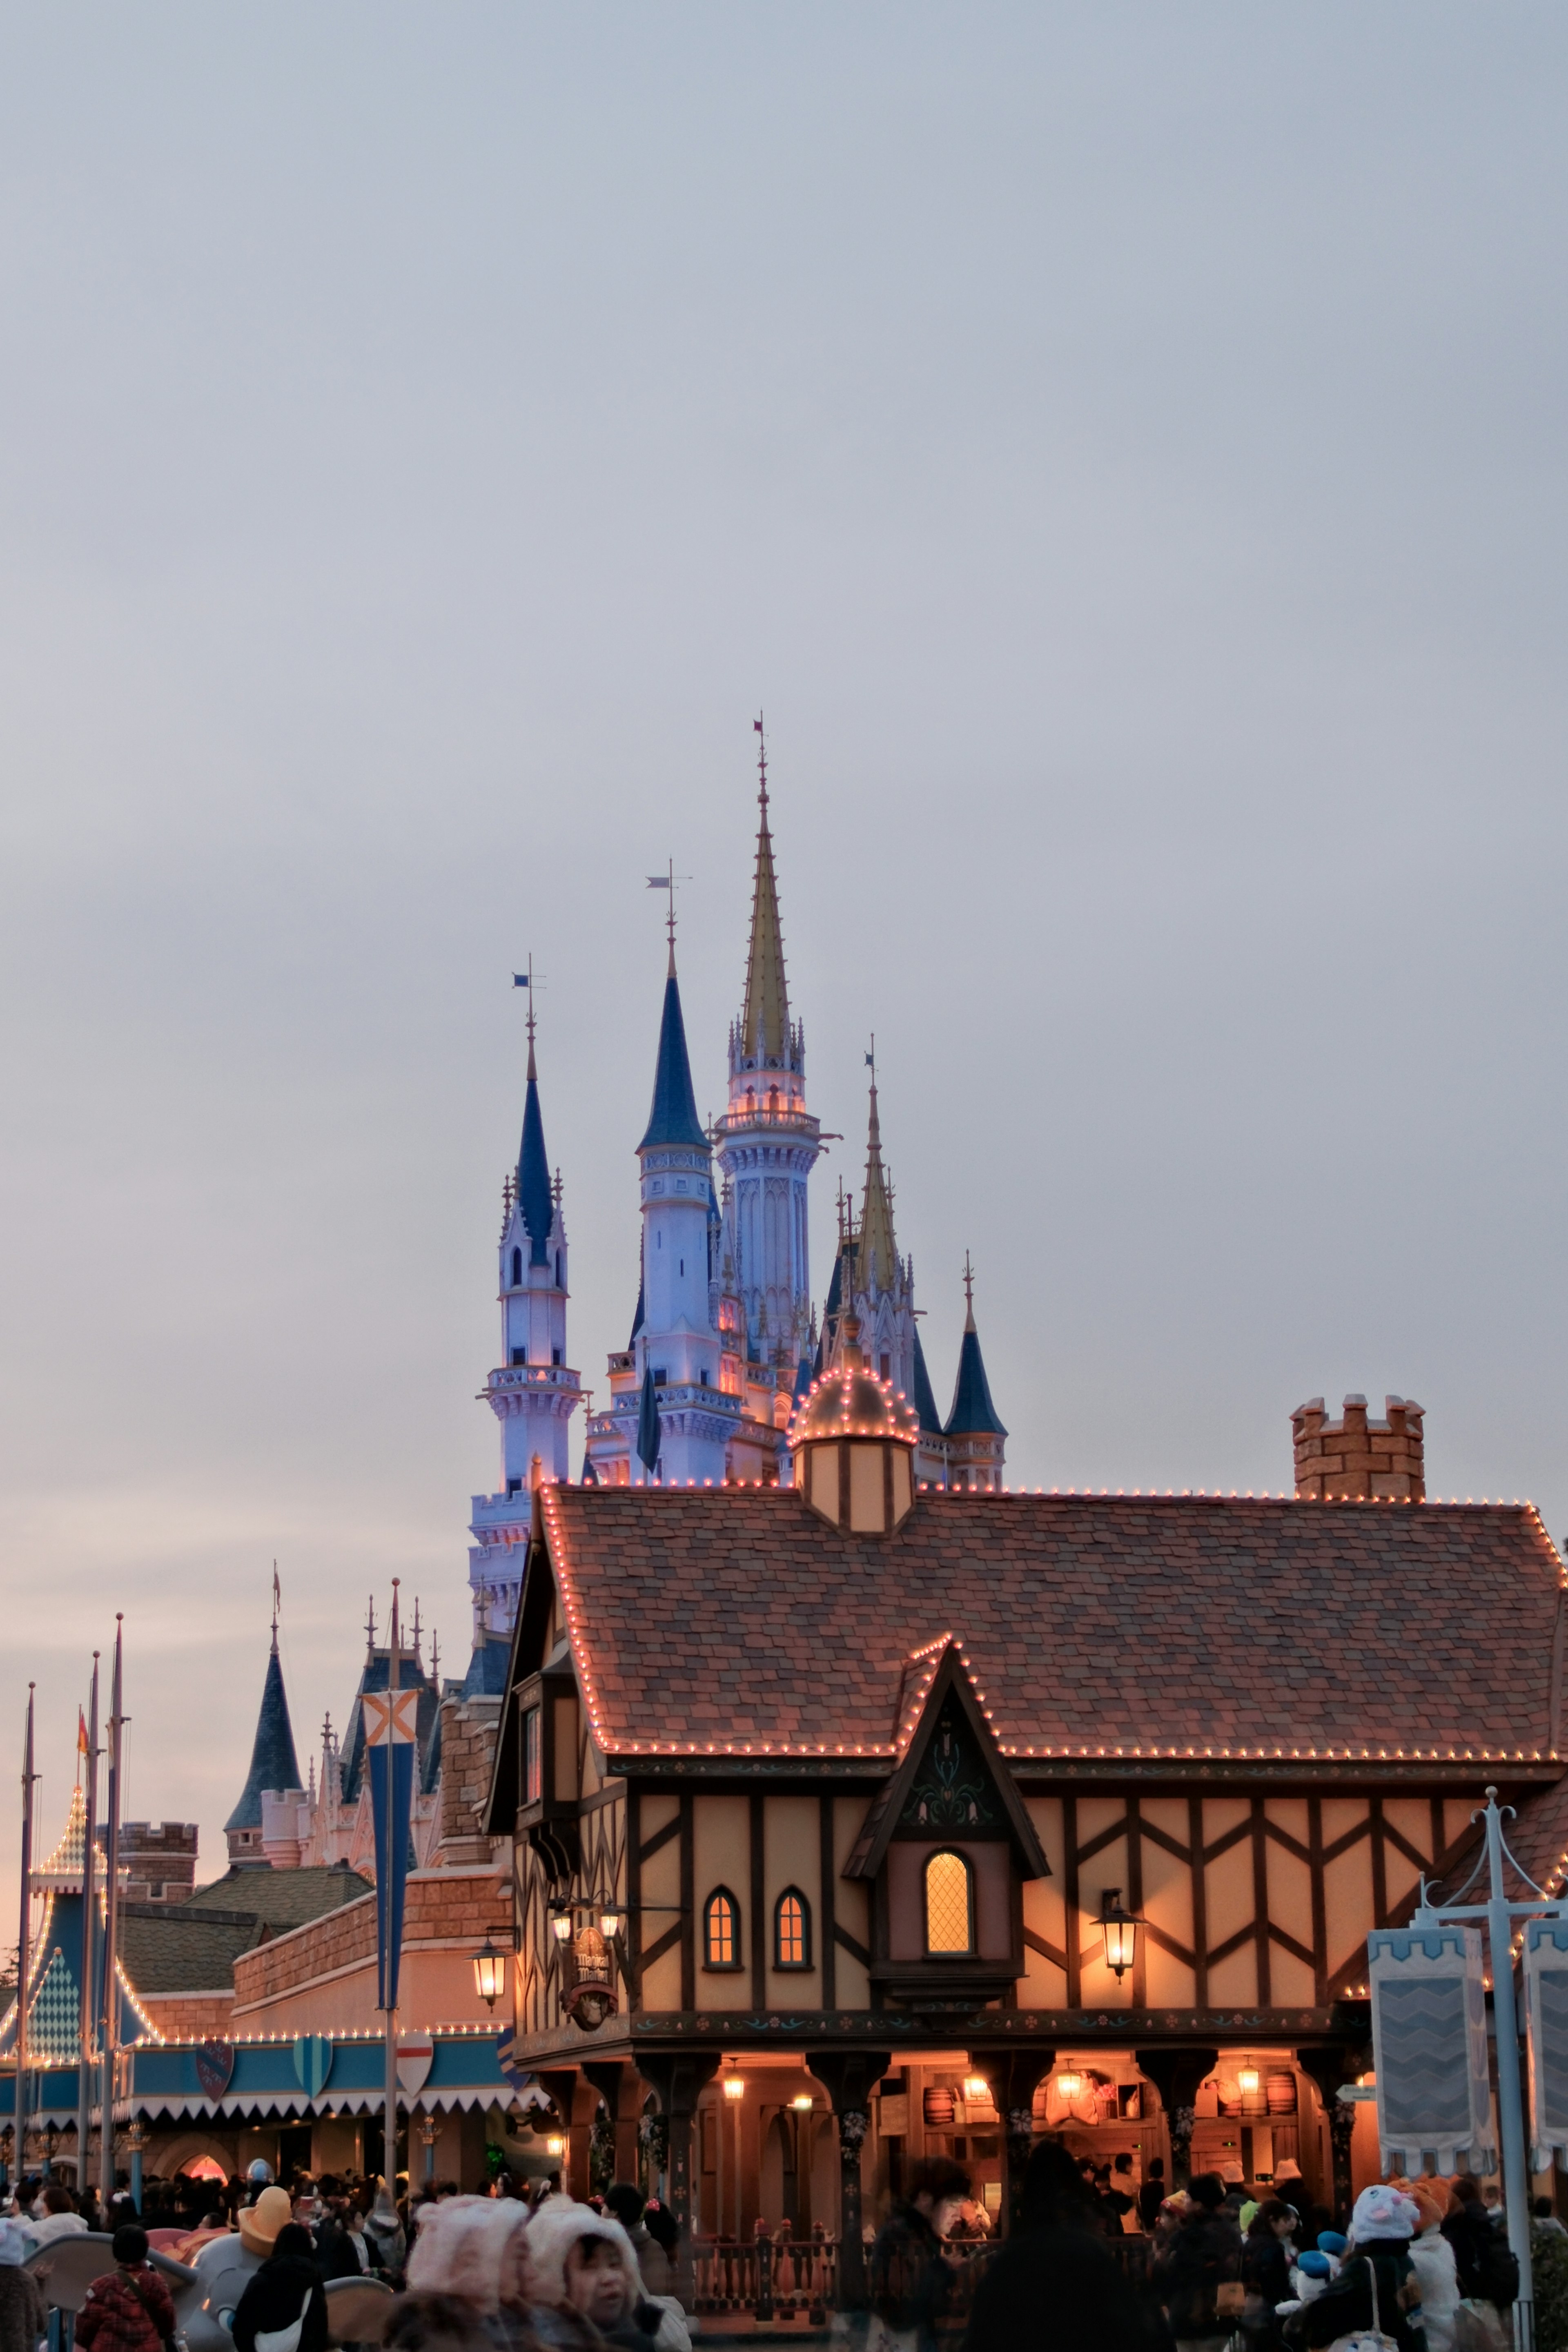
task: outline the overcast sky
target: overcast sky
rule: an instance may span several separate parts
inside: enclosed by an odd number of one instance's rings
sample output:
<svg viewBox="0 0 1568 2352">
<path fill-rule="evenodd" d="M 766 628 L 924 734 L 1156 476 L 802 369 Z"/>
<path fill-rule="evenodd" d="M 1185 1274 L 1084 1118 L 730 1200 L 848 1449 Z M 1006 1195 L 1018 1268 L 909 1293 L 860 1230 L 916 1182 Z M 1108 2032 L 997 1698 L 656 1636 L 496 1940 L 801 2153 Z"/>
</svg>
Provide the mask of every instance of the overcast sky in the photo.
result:
<svg viewBox="0 0 1568 2352">
<path fill-rule="evenodd" d="M 1291 1408 L 1312 1394 L 1405 1392 L 1427 1406 L 1432 1492 L 1532 1497 L 1568 1532 L 1563 1139 L 1565 16 L 1558 5 L 145 5 L 7 10 L 0 40 L 0 823 L 4 823 L 1 1761 L 38 1679 L 45 1837 L 61 1821 L 89 1653 L 126 1612 L 133 1815 L 200 1819 L 204 1876 L 247 1767 L 277 1556 L 299 1751 L 352 1697 L 367 1592 L 401 1574 L 456 1671 L 467 1652 L 467 1499 L 497 1480 L 496 1426 L 475 1397 L 498 1352 L 494 1242 L 521 1113 L 524 1005 L 508 975 L 535 954 L 544 1117 L 573 1246 L 569 1358 L 601 1392 L 637 1287 L 636 1145 L 651 1082 L 664 950 L 650 871 L 682 872 L 681 974 L 700 1108 L 717 1109 L 742 975 L 755 811 L 752 715 L 768 711 L 784 925 L 813 1109 L 845 1138 L 813 1179 L 819 1294 L 837 1183 L 863 1156 L 865 1036 L 877 1033 L 884 1138 L 939 1399 L 952 1391 L 966 1247 L 1012 1476 L 1031 1485 L 1285 1487 Z"/>
</svg>

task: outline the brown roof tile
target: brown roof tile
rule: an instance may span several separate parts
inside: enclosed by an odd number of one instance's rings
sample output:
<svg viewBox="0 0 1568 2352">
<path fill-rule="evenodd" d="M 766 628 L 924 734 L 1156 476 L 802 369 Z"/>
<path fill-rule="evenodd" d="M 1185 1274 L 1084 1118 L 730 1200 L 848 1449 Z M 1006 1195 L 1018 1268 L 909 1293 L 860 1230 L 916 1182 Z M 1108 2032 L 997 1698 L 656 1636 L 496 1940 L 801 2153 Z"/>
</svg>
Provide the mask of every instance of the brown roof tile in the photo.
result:
<svg viewBox="0 0 1568 2352">
<path fill-rule="evenodd" d="M 890 1538 L 841 1535 L 787 1489 L 547 1488 L 546 1525 L 599 1743 L 613 1752 L 660 1748 L 888 1753 L 907 1732 L 940 1653 L 912 1664 L 912 1654 L 956 1634 L 1004 1752 L 1197 1751 L 1547 1752 L 1551 1738 L 1550 1660 L 1562 1566 L 1532 1507 L 1152 1496 L 927 1495 Z"/>
</svg>

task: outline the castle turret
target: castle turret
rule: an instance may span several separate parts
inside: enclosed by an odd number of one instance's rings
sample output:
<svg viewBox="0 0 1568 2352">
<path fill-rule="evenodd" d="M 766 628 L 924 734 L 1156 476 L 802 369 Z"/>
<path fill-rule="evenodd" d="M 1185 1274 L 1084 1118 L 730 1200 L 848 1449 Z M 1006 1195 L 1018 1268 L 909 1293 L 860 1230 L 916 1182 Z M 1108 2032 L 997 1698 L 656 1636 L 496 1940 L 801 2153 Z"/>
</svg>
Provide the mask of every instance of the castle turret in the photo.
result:
<svg viewBox="0 0 1568 2352">
<path fill-rule="evenodd" d="M 728 1104 L 717 1125 L 718 1160 L 726 1188 L 724 1255 L 727 1289 L 738 1302 L 738 1348 L 750 1385 L 767 1385 L 766 1374 L 780 1375 L 791 1390 L 810 1343 L 810 1303 L 808 1233 L 808 1178 L 822 1150 L 820 1124 L 805 1107 L 803 1028 L 791 1023 L 769 821 L 765 742 L 758 719 L 758 824 L 752 911 L 742 1013 L 730 1031 Z"/>
<path fill-rule="evenodd" d="M 947 1454 L 947 1483 L 952 1488 L 997 1492 L 1002 1487 L 1007 1431 L 997 1412 L 991 1398 L 973 1310 L 973 1275 L 967 1253 L 965 1263 L 966 1318 L 952 1407 L 944 1432 Z"/>
<path fill-rule="evenodd" d="M 303 1801 L 306 1793 L 298 1769 L 278 1651 L 277 1618 L 275 1607 L 270 1647 L 247 1778 L 238 1801 L 225 1826 L 231 1866 L 269 1867 L 271 1859 L 264 1844 L 264 1795 Z"/>
<path fill-rule="evenodd" d="M 505 1188 L 498 1258 L 503 1360 L 487 1377 L 486 1398 L 502 1427 L 502 1492 L 516 1496 L 527 1490 L 536 1457 L 548 1482 L 566 1480 L 570 1419 L 580 1399 L 580 1376 L 566 1364 L 568 1252 L 559 1177 L 552 1185 L 546 1151 L 538 1083 L 531 974 L 524 1118 L 517 1163 Z"/>
</svg>

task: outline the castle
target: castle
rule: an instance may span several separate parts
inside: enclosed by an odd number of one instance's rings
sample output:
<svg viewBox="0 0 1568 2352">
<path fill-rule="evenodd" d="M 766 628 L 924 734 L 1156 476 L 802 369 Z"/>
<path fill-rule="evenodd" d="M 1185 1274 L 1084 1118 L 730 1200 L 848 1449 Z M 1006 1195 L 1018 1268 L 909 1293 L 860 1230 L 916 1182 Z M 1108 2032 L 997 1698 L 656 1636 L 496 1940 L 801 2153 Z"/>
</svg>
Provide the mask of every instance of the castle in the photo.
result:
<svg viewBox="0 0 1568 2352">
<path fill-rule="evenodd" d="M 1007 1433 L 989 1394 L 966 1267 L 967 1315 L 952 1406 L 945 1422 L 936 1405 L 917 1327 L 913 1263 L 897 1249 L 892 1187 L 883 1160 L 873 1055 L 865 1176 L 859 1206 L 841 1204 L 839 1244 L 821 1318 L 814 1308 L 810 1278 L 808 1186 L 823 1145 L 821 1123 L 807 1105 L 804 1027 L 790 1013 L 771 829 L 765 742 L 759 742 L 758 827 L 743 1003 L 728 1035 L 727 1109 L 706 1129 L 697 1114 L 675 959 L 673 908 L 650 1112 L 640 1140 L 641 1279 L 628 1343 L 608 1358 L 609 1408 L 587 1416 L 582 1482 L 599 1486 L 789 1484 L 789 1421 L 812 1381 L 833 1360 L 852 1317 L 867 1362 L 918 1414 L 917 1477 L 929 1488 L 1000 1489 Z M 569 1428 L 582 1391 L 566 1348 L 569 1255 L 559 1175 L 552 1181 L 545 1147 L 531 991 L 525 1107 L 518 1161 L 505 1181 L 498 1256 L 502 1362 L 487 1375 L 486 1396 L 501 1427 L 501 1488 L 474 1499 L 470 1566 L 476 1649 L 510 1633 L 531 1522 L 531 1489 L 570 1481 Z"/>
</svg>

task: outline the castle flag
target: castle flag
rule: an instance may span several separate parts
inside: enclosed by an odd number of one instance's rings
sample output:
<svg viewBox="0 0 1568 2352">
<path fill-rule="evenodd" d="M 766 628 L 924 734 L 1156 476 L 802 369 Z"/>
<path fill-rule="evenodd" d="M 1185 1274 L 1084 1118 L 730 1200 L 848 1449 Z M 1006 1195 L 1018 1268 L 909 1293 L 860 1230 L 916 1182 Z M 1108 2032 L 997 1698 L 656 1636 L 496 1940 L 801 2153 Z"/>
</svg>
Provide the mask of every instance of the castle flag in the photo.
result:
<svg viewBox="0 0 1568 2352">
<path fill-rule="evenodd" d="M 392 2012 L 397 2004 L 411 1822 L 418 1691 L 393 1689 L 363 1696 L 376 1854 L 378 1943 L 378 2008 Z"/>
<path fill-rule="evenodd" d="M 1383 2164 L 1414 2175 L 1429 2170 L 1489 2173 L 1497 2168 L 1497 2134 L 1493 2117 L 1480 1933 L 1468 1927 L 1412 1927 L 1374 1931 L 1368 1937 L 1378 2128 Z"/>
</svg>

